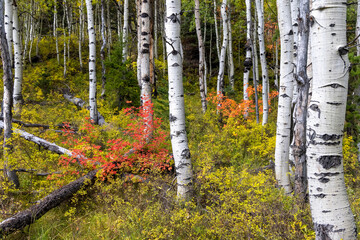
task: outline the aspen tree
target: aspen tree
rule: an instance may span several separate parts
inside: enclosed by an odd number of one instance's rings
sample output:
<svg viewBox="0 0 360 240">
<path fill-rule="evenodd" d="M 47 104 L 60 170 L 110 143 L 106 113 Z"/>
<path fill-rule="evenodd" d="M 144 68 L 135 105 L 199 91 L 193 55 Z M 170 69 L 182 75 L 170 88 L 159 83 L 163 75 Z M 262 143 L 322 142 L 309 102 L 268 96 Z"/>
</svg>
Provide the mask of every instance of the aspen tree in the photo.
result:
<svg viewBox="0 0 360 240">
<path fill-rule="evenodd" d="M 357 11 L 356 28 L 356 37 L 360 35 L 360 1 L 357 1 Z M 357 56 L 360 56 L 360 36 L 357 40 Z"/>
<path fill-rule="evenodd" d="M 250 100 L 249 99 L 248 92 L 249 80 L 250 72 L 252 64 L 252 60 L 251 31 L 252 29 L 251 24 L 252 26 L 251 19 L 251 0 L 246 0 L 245 2 L 246 6 L 246 10 L 247 28 L 247 33 L 246 37 L 247 39 L 245 47 L 246 55 L 244 63 L 243 85 L 243 99 L 246 101 Z M 246 118 L 248 115 L 248 109 L 245 109 L 246 112 L 244 116 Z"/>
<path fill-rule="evenodd" d="M 216 36 L 216 41 L 215 41 L 217 52 L 218 59 L 220 60 L 220 49 L 219 44 L 220 46 L 219 42 L 220 44 L 219 38 L 219 34 L 217 20 L 217 5 L 216 0 L 213 0 L 214 17 L 215 32 Z"/>
<path fill-rule="evenodd" d="M 106 36 L 105 31 L 106 31 L 105 16 L 105 0 L 101 0 L 101 31 L 102 43 L 100 53 L 101 57 L 102 75 L 102 81 L 101 94 L 101 98 L 105 98 L 105 93 L 106 77 L 105 58 L 105 51 L 107 44 Z"/>
<path fill-rule="evenodd" d="M 96 93 L 97 91 L 96 85 L 97 81 L 96 76 L 96 35 L 94 25 L 94 18 L 92 0 L 86 0 L 87 14 L 88 27 L 89 43 L 89 93 L 90 119 L 96 124 L 98 124 L 97 103 Z"/>
<path fill-rule="evenodd" d="M 166 0 L 166 15 L 165 22 L 166 44 L 168 63 L 169 94 L 170 126 L 171 141 L 175 166 L 177 181 L 177 195 L 180 200 L 186 200 L 190 198 L 193 190 L 192 180 L 193 178 L 190 151 L 188 144 L 187 136 L 185 126 L 184 92 L 183 90 L 182 73 L 183 66 L 182 63 L 182 57 L 180 47 L 180 32 L 181 0 Z"/>
<path fill-rule="evenodd" d="M 267 124 L 268 120 L 268 73 L 266 55 L 265 45 L 264 34 L 264 11 L 263 2 L 259 0 L 255 0 L 255 7 L 257 12 L 258 24 L 257 28 L 258 32 L 259 48 L 260 54 L 260 58 L 262 73 L 262 90 L 263 112 L 263 116 L 262 123 L 263 125 Z"/>
<path fill-rule="evenodd" d="M 0 0 L 0 44 L 1 56 L 3 67 L 3 85 L 4 89 L 3 98 L 3 107 L 4 129 L 4 141 L 3 145 L 4 149 L 4 157 L 5 162 L 4 166 L 6 175 L 10 182 L 12 182 L 17 189 L 19 186 L 19 180 L 17 176 L 15 171 L 13 171 L 11 166 L 8 161 L 8 157 L 10 153 L 11 149 L 11 144 L 10 142 L 12 134 L 12 121 L 13 87 L 13 78 L 10 57 L 8 42 L 6 38 L 4 18 L 4 7 L 3 9 L 4 4 L 3 0 Z"/>
<path fill-rule="evenodd" d="M 343 239 L 350 240 L 358 238 L 354 218 L 349 203 L 345 186 L 344 179 L 342 144 L 348 87 L 349 69 L 348 50 L 346 46 L 346 4 L 340 0 L 313 0 L 311 13 L 314 20 L 311 25 L 311 53 L 313 69 L 313 80 L 312 95 L 308 112 L 307 127 L 307 168 L 310 206 L 317 240 L 324 239 Z"/>
<path fill-rule="evenodd" d="M 205 86 L 205 78 L 206 80 L 205 67 L 206 63 L 204 62 L 206 61 L 205 56 L 205 49 L 204 42 L 202 36 L 201 26 L 200 15 L 200 7 L 199 0 L 195 0 L 195 17 L 196 31 L 198 40 L 199 58 L 199 81 L 200 93 L 202 108 L 203 113 L 205 113 L 207 108 L 207 104 Z"/>
<path fill-rule="evenodd" d="M 235 85 L 234 66 L 233 57 L 232 38 L 232 33 L 231 22 L 231 18 L 230 9 L 229 11 L 227 24 L 228 26 L 228 52 L 227 50 L 228 56 L 228 63 L 229 75 L 229 79 L 231 90 L 233 90 L 235 89 Z"/>
<path fill-rule="evenodd" d="M 9 53 L 11 64 L 12 67 L 13 65 L 13 0 L 4 0 L 5 4 L 4 2 L 5 9 L 4 7 L 4 19 L 5 29 L 7 44 L 9 49 Z"/>
<path fill-rule="evenodd" d="M 15 1 L 14 0 L 13 9 L 13 29 L 14 51 L 14 64 L 15 68 L 14 85 L 13 96 L 14 110 L 15 115 L 20 116 L 21 112 L 21 106 L 23 101 L 22 90 L 23 74 L 22 57 L 22 53 L 20 35 L 19 17 L 18 16 L 17 5 Z"/>
<path fill-rule="evenodd" d="M 57 0 L 55 0 L 54 3 L 54 11 L 53 28 L 53 35 L 55 39 L 56 50 L 57 60 L 58 64 L 60 64 L 60 55 L 59 48 L 58 37 L 57 30 L 58 26 L 57 11 Z M 27 45 L 26 43 L 25 45 Z"/>
<path fill-rule="evenodd" d="M 123 55 L 122 53 L 123 58 L 123 62 L 126 61 L 126 60 L 128 56 L 128 39 L 129 17 L 129 0 L 124 0 L 124 5 L 123 22 L 122 40 L 123 47 L 122 45 L 123 51 Z"/>
<path fill-rule="evenodd" d="M 217 94 L 220 95 L 224 93 L 224 80 L 225 64 L 226 52 L 228 45 L 228 27 L 227 20 L 228 22 L 227 13 L 227 0 L 223 0 L 221 6 L 221 14 L 223 25 L 223 39 L 220 56 L 219 63 L 219 69 L 217 81 Z"/>
<path fill-rule="evenodd" d="M 281 46 L 280 75 L 279 96 L 277 122 L 276 144 L 275 151 L 275 172 L 278 185 L 283 188 L 288 195 L 292 190 L 290 185 L 289 170 L 289 151 L 291 127 L 291 107 L 294 81 L 293 68 L 293 36 L 291 20 L 291 13 L 290 0 L 277 0 L 278 18 Z"/>
</svg>

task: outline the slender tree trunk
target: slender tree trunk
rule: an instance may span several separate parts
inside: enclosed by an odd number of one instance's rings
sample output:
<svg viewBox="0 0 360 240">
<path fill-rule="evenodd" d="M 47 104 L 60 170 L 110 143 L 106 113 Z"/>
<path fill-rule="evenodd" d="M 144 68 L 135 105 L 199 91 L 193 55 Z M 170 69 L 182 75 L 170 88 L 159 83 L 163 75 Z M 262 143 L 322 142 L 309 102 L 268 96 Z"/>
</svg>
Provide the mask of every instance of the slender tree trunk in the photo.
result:
<svg viewBox="0 0 360 240">
<path fill-rule="evenodd" d="M 5 2 L 4 7 L 5 5 L 4 17 L 5 29 L 7 44 L 9 49 L 10 59 L 11 66 L 13 66 L 13 0 L 4 0 Z"/>
<path fill-rule="evenodd" d="M 199 80 L 200 94 L 202 106 L 202 110 L 205 114 L 207 107 L 206 95 L 205 90 L 205 82 L 206 76 L 204 71 L 205 69 L 205 49 L 201 30 L 200 11 L 200 7 L 199 0 L 195 0 L 195 17 L 196 31 L 198 40 L 199 56 Z"/>
<path fill-rule="evenodd" d="M 263 118 L 262 123 L 263 125 L 267 124 L 268 120 L 268 107 L 269 109 L 268 102 L 268 73 L 266 55 L 265 45 L 264 34 L 264 14 L 263 5 L 261 1 L 259 0 L 255 0 L 255 7 L 257 12 L 258 22 L 258 37 L 259 41 L 260 59 L 262 71 L 262 89 L 263 111 Z"/>
<path fill-rule="evenodd" d="M 89 45 L 89 93 L 90 119 L 96 124 L 98 124 L 97 101 L 96 94 L 97 90 L 96 86 L 97 81 L 96 76 L 96 35 L 94 27 L 94 18 L 92 0 L 86 0 L 87 14 L 88 25 Z"/>
<path fill-rule="evenodd" d="M 137 51 L 138 49 L 137 54 L 137 75 L 138 85 L 141 86 L 141 48 L 141 10 L 141 1 L 143 0 L 134 0 L 136 1 L 137 9 Z"/>
<path fill-rule="evenodd" d="M 150 28 L 150 4 L 149 0 L 141 0 L 141 12 L 140 16 L 141 20 L 140 19 L 141 24 L 140 28 L 141 32 L 141 39 L 139 39 L 141 48 L 140 50 L 141 82 L 141 103 L 144 115 L 145 130 L 145 135 L 150 137 L 153 127 L 153 123 L 152 102 L 151 97 L 152 91 L 150 73 L 150 33 L 151 35 Z"/>
<path fill-rule="evenodd" d="M 158 59 L 158 0 L 154 0 L 154 58 L 157 59 Z"/>
<path fill-rule="evenodd" d="M 185 125 L 184 93 L 182 79 L 182 56 L 180 53 L 180 31 L 181 1 L 166 0 L 166 17 L 165 21 L 166 43 L 166 47 L 168 59 L 169 98 L 170 119 L 170 132 L 177 179 L 177 194 L 179 199 L 186 200 L 191 197 L 193 190 L 193 186 L 192 182 L 193 178 L 190 151 L 189 149 Z"/>
<path fill-rule="evenodd" d="M 228 27 L 227 22 L 228 20 L 226 10 L 227 12 L 227 0 L 223 0 L 221 7 L 221 13 L 223 25 L 223 40 L 220 57 L 219 62 L 219 71 L 217 81 L 217 94 L 219 95 L 224 94 L 224 76 L 225 64 L 226 52 L 228 45 Z"/>
<path fill-rule="evenodd" d="M 307 138 L 307 161 L 310 206 L 317 239 L 357 239 L 357 233 L 354 218 L 349 203 L 345 186 L 344 179 L 342 144 L 348 87 L 349 67 L 346 33 L 346 6 L 343 1 L 337 0 L 330 1 L 316 0 L 313 4 L 311 13 L 315 21 L 311 28 L 311 39 L 313 72 L 313 93 L 308 113 Z"/>
<path fill-rule="evenodd" d="M 101 28 L 102 44 L 100 52 L 101 57 L 102 73 L 102 85 L 101 98 L 105 98 L 105 94 L 106 76 L 105 60 L 105 56 L 106 42 L 107 44 L 105 33 L 106 28 L 105 21 L 105 0 L 101 0 L 101 24 Z"/>
<path fill-rule="evenodd" d="M 229 76 L 230 86 L 233 91 L 235 88 L 234 70 L 233 54 L 232 41 L 232 37 L 231 20 L 231 15 L 229 10 L 229 15 L 227 23 L 228 27 L 228 56 Z"/>
<path fill-rule="evenodd" d="M 123 62 L 126 61 L 126 60 L 128 56 L 128 34 L 129 22 L 128 24 L 129 18 L 129 0 L 124 0 L 124 13 L 123 15 L 124 19 L 122 36 L 123 50 Z"/>
<path fill-rule="evenodd" d="M 110 57 L 111 51 L 111 47 L 113 42 L 112 41 L 112 33 L 111 26 L 110 9 L 110 0 L 108 0 L 107 3 L 106 8 L 107 6 L 107 43 L 108 53 L 108 57 Z"/>
<path fill-rule="evenodd" d="M 79 57 L 80 69 L 82 72 L 83 68 L 82 53 L 82 48 L 83 30 L 83 17 L 84 11 L 83 0 L 80 0 L 81 4 L 80 2 L 79 15 L 79 42 L 78 40 L 79 48 Z"/>
<path fill-rule="evenodd" d="M 66 79 L 67 69 L 67 65 L 66 56 L 67 52 L 66 43 L 66 36 L 65 23 L 65 19 L 66 15 L 64 12 L 62 21 L 63 29 L 63 75 L 64 79 Z M 64 9 L 65 12 L 66 7 L 64 1 L 63 5 Z"/>
<path fill-rule="evenodd" d="M 278 17 L 281 45 L 280 81 L 278 109 L 276 142 L 275 153 L 275 172 L 278 185 L 283 188 L 287 194 L 291 193 L 292 189 L 290 185 L 289 170 L 289 151 L 291 127 L 291 107 L 294 81 L 293 68 L 293 36 L 291 20 L 291 13 L 290 0 L 277 0 Z"/>
<path fill-rule="evenodd" d="M 57 0 L 55 0 L 54 5 L 54 12 L 53 29 L 53 35 L 55 39 L 56 47 L 57 61 L 60 66 L 60 57 L 59 48 L 58 37 L 57 30 L 58 26 L 57 13 Z"/>
<path fill-rule="evenodd" d="M 13 96 L 14 108 L 14 112 L 16 116 L 20 116 L 21 114 L 21 108 L 23 103 L 22 88 L 23 73 L 22 60 L 22 53 L 20 35 L 20 30 L 18 14 L 16 2 L 14 0 L 13 7 L 13 28 L 14 50 L 14 62 L 15 68 L 14 87 Z"/>
<path fill-rule="evenodd" d="M 356 36 L 359 36 L 360 34 L 360 1 L 358 1 L 357 4 L 357 13 L 356 28 Z M 360 56 L 360 36 L 357 40 L 357 56 Z"/>
<path fill-rule="evenodd" d="M 219 38 L 219 34 L 217 22 L 217 7 L 216 0 L 213 1 L 214 13 L 214 22 L 215 28 L 216 40 L 215 45 L 216 43 L 217 54 L 219 61 L 220 59 L 220 49 L 219 42 L 220 44 Z"/>
<path fill-rule="evenodd" d="M 306 128 L 307 108 L 309 88 L 309 80 L 307 76 L 307 55 L 309 35 L 309 0 L 299 0 L 298 31 L 298 47 L 296 75 L 295 76 L 297 83 L 298 94 L 294 112 L 294 143 L 292 147 L 295 165 L 295 182 L 294 191 L 301 201 L 305 201 L 306 199 L 307 186 L 306 167 Z"/>
<path fill-rule="evenodd" d="M 279 51 L 278 45 L 279 46 L 278 40 L 276 40 L 275 47 L 275 68 L 274 72 L 275 78 L 275 83 L 276 89 L 279 89 L 279 53 L 278 55 Z"/>
<path fill-rule="evenodd" d="M 11 153 L 12 121 L 12 115 L 13 93 L 13 78 L 10 57 L 8 42 L 6 38 L 4 19 L 3 17 L 0 17 L 0 44 L 1 56 L 3 67 L 3 85 L 4 89 L 3 98 L 3 107 L 4 129 L 4 141 L 3 145 L 4 149 L 4 165 L 5 173 L 10 182 L 12 182 L 17 189 L 20 184 L 16 172 L 12 170 L 12 167 L 8 160 Z M 0 0 L 0 16 L 4 16 L 4 4 L 3 0 Z"/>
<path fill-rule="evenodd" d="M 253 37 L 252 42 L 251 41 L 252 46 L 253 70 L 253 76 L 255 101 L 256 121 L 259 125 L 260 118 L 260 114 L 258 100 L 258 89 L 259 77 L 258 56 L 257 46 L 256 41 L 257 37 L 257 33 L 256 29 L 257 25 L 256 16 L 256 10 L 255 12 Z"/>
<path fill-rule="evenodd" d="M 294 40 L 294 48 L 293 52 L 294 56 L 294 64 L 295 62 L 294 69 L 294 73 L 296 73 L 297 56 L 298 50 L 297 51 L 298 45 L 298 17 L 299 11 L 298 13 L 299 5 L 299 0 L 291 0 L 292 21 L 293 26 Z M 294 84 L 293 93 L 293 106 L 294 106 L 297 100 L 298 91 L 297 90 L 297 83 L 295 80 Z M 291 158 L 293 159 L 293 155 Z M 293 154 L 291 153 L 290 153 L 291 155 Z"/>
<path fill-rule="evenodd" d="M 251 0 L 247 0 L 245 1 L 246 5 L 246 9 L 247 29 L 247 41 L 245 47 L 246 55 L 244 63 L 243 87 L 243 97 L 244 101 L 248 101 L 249 99 L 248 93 L 249 79 L 251 69 L 252 65 L 252 58 L 251 33 L 252 29 L 251 12 Z M 245 111 L 244 117 L 247 118 L 248 114 L 248 107 Z"/>
</svg>

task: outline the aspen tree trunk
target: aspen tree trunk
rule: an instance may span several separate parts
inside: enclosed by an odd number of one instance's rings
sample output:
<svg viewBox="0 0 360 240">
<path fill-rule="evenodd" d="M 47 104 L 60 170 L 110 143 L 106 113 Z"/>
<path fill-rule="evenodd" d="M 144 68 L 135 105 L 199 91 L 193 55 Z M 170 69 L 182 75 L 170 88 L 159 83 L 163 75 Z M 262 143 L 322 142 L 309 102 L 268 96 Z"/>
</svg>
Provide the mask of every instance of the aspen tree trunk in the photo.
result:
<svg viewBox="0 0 360 240">
<path fill-rule="evenodd" d="M 154 58 L 157 59 L 158 59 L 158 15 L 158 4 L 157 0 L 154 0 Z"/>
<path fill-rule="evenodd" d="M 145 115 L 144 119 L 145 127 L 145 133 L 148 139 L 152 131 L 153 127 L 153 120 L 151 100 L 152 89 L 151 85 L 150 70 L 150 13 L 150 4 L 149 0 L 141 0 L 141 12 L 140 16 L 141 28 L 140 26 L 141 32 L 141 39 L 139 39 L 141 48 L 140 50 L 141 80 L 141 99 L 140 99 L 143 111 Z"/>
<path fill-rule="evenodd" d="M 215 28 L 216 40 L 215 45 L 216 43 L 217 54 L 219 61 L 220 59 L 220 46 L 219 48 L 220 43 L 219 38 L 219 34 L 217 22 L 217 7 L 216 0 L 213 1 L 214 11 L 214 20 Z"/>
<path fill-rule="evenodd" d="M 3 84 L 4 88 L 3 99 L 3 107 L 4 129 L 4 144 L 3 142 L 4 152 L 3 154 L 4 158 L 4 167 L 6 176 L 14 185 L 17 189 L 19 186 L 19 180 L 17 176 L 15 171 L 13 171 L 11 166 L 8 161 L 8 157 L 11 151 L 11 144 L 10 142 L 12 134 L 12 115 L 13 93 L 12 95 L 13 87 L 13 79 L 11 63 L 8 43 L 6 37 L 5 29 L 6 27 L 3 16 L 4 16 L 3 0 L 0 0 L 0 44 L 1 56 L 3 67 Z"/>
<path fill-rule="evenodd" d="M 346 47 L 346 6 L 343 1 L 337 0 L 328 1 L 322 0 L 314 0 L 311 13 L 315 20 L 311 28 L 311 38 L 313 73 L 313 93 L 308 113 L 307 136 L 307 162 L 310 204 L 317 240 L 324 239 L 356 239 L 356 227 L 348 199 L 344 181 L 342 143 L 345 118 L 349 71 L 348 51 Z"/>
<path fill-rule="evenodd" d="M 166 47 L 168 59 L 169 98 L 170 119 L 170 128 L 171 140 L 177 180 L 177 195 L 180 200 L 186 200 L 190 198 L 193 190 L 192 179 L 193 179 L 192 172 L 191 158 L 190 153 L 185 126 L 184 92 L 183 90 L 182 75 L 182 56 L 180 53 L 180 32 L 181 0 L 166 0 L 166 17 L 165 21 L 166 43 Z"/>
<path fill-rule="evenodd" d="M 205 113 L 207 108 L 206 94 L 205 91 L 205 81 L 206 77 L 205 72 L 205 49 L 201 30 L 200 11 L 200 7 L 199 0 L 195 0 L 195 17 L 196 31 L 198 40 L 199 56 L 199 81 L 200 93 L 202 108 L 203 113 Z"/>
<path fill-rule="evenodd" d="M 231 15 L 229 10 L 229 15 L 227 23 L 228 27 L 228 61 L 229 73 L 229 78 L 231 89 L 234 90 L 235 88 L 234 70 L 233 54 L 232 41 L 232 37 L 231 20 Z"/>
<path fill-rule="evenodd" d="M 278 107 L 276 140 L 275 155 L 275 173 L 277 182 L 280 187 L 284 188 L 286 194 L 290 194 L 292 190 L 290 185 L 289 170 L 289 151 L 291 127 L 291 107 L 294 83 L 293 68 L 293 36 L 291 20 L 291 13 L 290 0 L 277 0 L 278 18 L 281 46 L 280 78 Z"/>
<path fill-rule="evenodd" d="M 220 57 L 219 62 L 219 71 L 217 81 L 217 95 L 225 94 L 224 93 L 224 76 L 225 64 L 226 52 L 228 44 L 228 27 L 227 22 L 228 20 L 226 10 L 227 12 L 227 0 L 223 0 L 222 2 L 221 9 L 221 13 L 223 25 L 223 40 Z"/>
<path fill-rule="evenodd" d="M 65 23 L 65 19 L 66 15 L 64 12 L 62 21 L 63 29 L 63 39 L 64 37 L 63 42 L 63 76 L 65 80 L 67 72 L 66 53 L 67 53 L 66 46 L 66 36 Z M 66 6 L 64 5 L 63 4 L 64 10 L 65 11 Z M 65 2 L 64 3 L 65 5 Z"/>
<path fill-rule="evenodd" d="M 128 56 L 128 34 L 129 22 L 128 24 L 129 18 L 129 0 L 124 0 L 124 13 L 123 15 L 124 19 L 122 36 L 123 50 L 123 62 L 126 61 L 126 60 Z"/>
<path fill-rule="evenodd" d="M 299 7 L 299 0 L 291 0 L 292 21 L 294 37 L 294 46 L 293 50 L 294 58 L 294 73 L 296 73 L 297 58 L 297 54 L 298 36 L 298 20 L 297 22 L 299 11 L 298 13 Z M 294 81 L 293 96 L 293 105 L 295 105 L 297 97 L 297 83 L 298 82 Z M 291 155 L 293 154 L 291 153 L 290 153 Z"/>
<path fill-rule="evenodd" d="M 309 87 L 309 80 L 307 74 L 307 55 L 309 36 L 309 0 L 299 0 L 298 29 L 298 43 L 297 65 L 295 78 L 297 83 L 297 89 L 298 93 L 294 111 L 294 143 L 292 148 L 295 166 L 295 184 L 294 189 L 295 195 L 299 196 L 300 201 L 305 201 L 306 199 L 307 188 L 306 165 L 306 125 L 307 111 Z"/>
<path fill-rule="evenodd" d="M 279 89 L 279 55 L 278 40 L 276 40 L 275 49 L 275 72 L 274 70 L 275 78 L 275 83 L 276 89 Z"/>
<path fill-rule="evenodd" d="M 257 26 L 258 32 L 259 47 L 260 53 L 260 58 L 262 73 L 262 89 L 263 111 L 263 118 L 262 123 L 263 125 L 267 124 L 268 120 L 268 72 L 267 67 L 266 52 L 265 48 L 264 31 L 264 14 L 263 5 L 260 0 L 255 0 L 255 7 L 257 12 L 258 24 L 258 28 Z"/>
<path fill-rule="evenodd" d="M 55 0 L 54 5 L 54 12 L 53 29 L 53 35 L 55 39 L 56 47 L 57 61 L 59 65 L 60 63 L 60 57 L 59 48 L 58 37 L 57 30 L 58 26 L 57 11 L 57 0 Z M 27 45 L 26 43 L 25 45 Z"/>
<path fill-rule="evenodd" d="M 108 44 L 107 42 L 108 53 L 108 57 L 110 57 L 111 51 L 111 47 L 113 42 L 112 41 L 112 33 L 111 26 L 110 9 L 110 1 L 108 0 L 107 3 L 107 36 Z"/>
<path fill-rule="evenodd" d="M 249 80 L 250 72 L 252 65 L 252 60 L 251 31 L 252 29 L 251 24 L 252 26 L 251 19 L 251 0 L 247 0 L 245 1 L 246 5 L 246 9 L 247 29 L 247 41 L 245 47 L 246 55 L 244 63 L 243 87 L 243 99 L 246 101 L 250 100 L 249 99 L 248 92 Z M 244 117 L 247 118 L 248 114 L 248 109 L 245 109 L 245 112 Z"/>
<path fill-rule="evenodd" d="M 105 23 L 105 0 L 101 0 L 101 28 L 102 44 L 100 52 L 101 57 L 102 73 L 102 85 L 101 98 L 105 98 L 105 94 L 106 76 L 105 60 L 105 56 L 106 42 L 107 44 L 105 33 L 106 26 Z"/>
<path fill-rule="evenodd" d="M 14 87 L 13 94 L 14 112 L 16 116 L 20 116 L 21 112 L 21 107 L 23 102 L 22 89 L 23 72 L 22 61 L 22 53 L 20 35 L 20 30 L 18 14 L 16 2 L 14 0 L 13 7 L 13 28 L 14 50 L 14 62 L 15 68 Z"/>
<path fill-rule="evenodd" d="M 141 86 L 141 16 L 140 18 L 141 12 L 141 1 L 143 0 L 134 0 L 136 1 L 137 9 L 137 75 L 138 85 Z"/>
<path fill-rule="evenodd" d="M 93 11 L 92 0 L 86 0 L 87 14 L 88 25 L 89 45 L 89 93 L 90 119 L 96 124 L 98 124 L 97 101 L 96 94 L 97 90 L 96 85 L 97 81 L 96 76 L 96 35 L 94 27 L 94 16 Z"/>
<path fill-rule="evenodd" d="M 256 18 L 256 12 L 255 10 L 254 27 L 253 38 L 251 43 L 253 51 L 252 50 L 253 66 L 253 76 L 255 101 L 256 120 L 257 124 L 259 124 L 260 118 L 259 108 L 258 99 L 258 93 L 257 88 L 258 90 L 259 76 L 258 57 L 257 46 L 256 41 L 257 37 L 257 33 L 256 29 L 257 25 Z"/>
<path fill-rule="evenodd" d="M 82 53 L 82 48 L 83 30 L 83 17 L 84 11 L 83 0 L 80 0 L 79 17 L 79 38 L 78 42 L 79 46 L 79 57 L 80 69 L 82 72 L 83 68 Z"/>
<path fill-rule="evenodd" d="M 6 37 L 7 43 L 9 49 L 10 59 L 11 66 L 13 66 L 13 0 L 4 0 L 5 4 L 4 18 L 5 28 Z"/>
</svg>

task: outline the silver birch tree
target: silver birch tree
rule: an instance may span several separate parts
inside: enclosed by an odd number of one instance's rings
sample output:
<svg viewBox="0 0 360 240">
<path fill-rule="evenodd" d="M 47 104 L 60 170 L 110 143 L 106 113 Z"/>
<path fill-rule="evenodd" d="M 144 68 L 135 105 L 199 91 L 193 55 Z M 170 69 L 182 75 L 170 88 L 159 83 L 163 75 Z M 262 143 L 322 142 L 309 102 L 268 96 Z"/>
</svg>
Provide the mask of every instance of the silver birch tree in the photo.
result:
<svg viewBox="0 0 360 240">
<path fill-rule="evenodd" d="M 291 18 L 291 13 L 290 0 L 277 0 L 278 18 L 281 46 L 280 75 L 277 124 L 275 155 L 275 172 L 278 185 L 283 188 L 288 195 L 293 190 L 291 189 L 289 173 L 289 151 L 291 127 L 291 107 L 294 81 L 293 68 L 293 36 Z"/>
<path fill-rule="evenodd" d="M 186 200 L 190 198 L 193 190 L 191 157 L 190 154 L 185 126 L 184 92 L 183 90 L 182 73 L 182 57 L 180 47 L 180 32 L 181 0 L 166 0 L 166 16 L 165 23 L 166 43 L 166 47 L 168 63 L 169 94 L 170 122 L 170 128 L 171 140 L 177 180 L 177 195 L 179 199 Z"/>
<path fill-rule="evenodd" d="M 89 93 L 90 119 L 96 124 L 98 123 L 97 104 L 97 100 L 96 96 L 97 90 L 96 85 L 97 81 L 96 76 L 96 35 L 94 25 L 94 18 L 92 0 L 86 0 L 87 14 L 88 25 L 89 45 Z"/>
<path fill-rule="evenodd" d="M 126 61 L 126 60 L 128 56 L 128 37 L 129 19 L 129 0 L 124 0 L 124 6 L 123 23 L 122 40 L 123 47 L 122 45 L 123 51 L 122 55 L 123 57 L 123 62 Z"/>
<path fill-rule="evenodd" d="M 225 64 L 226 52 L 228 45 L 228 27 L 227 20 L 228 22 L 227 13 L 227 0 L 223 0 L 221 6 L 221 14 L 223 25 L 223 39 L 220 56 L 219 63 L 219 69 L 217 81 L 217 93 L 218 95 L 223 94 L 224 88 L 224 80 Z"/>
<path fill-rule="evenodd" d="M 5 30 L 7 43 L 9 50 L 11 65 L 12 67 L 13 65 L 13 0 L 4 0 L 5 4 L 4 12 L 4 16 Z"/>
<path fill-rule="evenodd" d="M 231 18 L 230 9 L 229 11 L 227 24 L 228 26 L 228 60 L 229 78 L 230 86 L 233 91 L 235 88 L 235 81 L 234 64 L 233 57 L 232 38 L 232 33 L 231 22 Z"/>
<path fill-rule="evenodd" d="M 206 61 L 205 56 L 205 49 L 204 42 L 202 36 L 201 24 L 200 17 L 200 5 L 199 0 L 195 0 L 195 17 L 196 31 L 198 40 L 199 56 L 199 81 L 200 93 L 202 108 L 203 113 L 205 113 L 207 108 L 207 104 L 205 86 L 205 78 L 206 80 L 205 67 L 206 63 L 204 62 Z"/>
<path fill-rule="evenodd" d="M 263 125 L 267 124 L 268 120 L 268 73 L 266 55 L 265 45 L 264 34 L 264 13 L 263 2 L 259 0 L 255 0 L 255 7 L 257 12 L 258 24 L 257 28 L 258 32 L 259 47 L 260 55 L 260 59 L 262 74 L 262 89 L 263 111 L 263 116 L 262 123 Z"/>
<path fill-rule="evenodd" d="M 246 10 L 247 28 L 247 36 L 246 34 L 247 41 L 245 46 L 246 54 L 246 55 L 244 63 L 243 86 L 243 98 L 246 102 L 247 101 L 249 100 L 248 92 L 249 80 L 250 72 L 252 64 L 252 56 L 251 35 L 252 27 L 251 14 L 251 0 L 246 0 L 245 2 L 246 6 Z M 245 110 L 245 114 L 244 118 L 248 116 L 248 109 Z"/>
<path fill-rule="evenodd" d="M 105 13 L 105 0 L 101 0 L 101 31 L 102 43 L 100 51 L 101 58 L 102 74 L 102 81 L 101 94 L 101 98 L 105 98 L 105 93 L 106 77 L 105 58 L 105 51 L 107 44 L 106 35 L 105 30 L 106 32 Z"/>
<path fill-rule="evenodd" d="M 13 29 L 14 51 L 14 64 L 15 68 L 14 85 L 13 96 L 14 110 L 15 115 L 20 116 L 21 112 L 21 106 L 23 101 L 22 90 L 23 71 L 22 60 L 22 53 L 20 35 L 19 17 L 18 16 L 17 5 L 15 1 L 14 0 L 13 7 Z"/>
<path fill-rule="evenodd" d="M 311 52 L 313 68 L 313 80 L 312 96 L 308 112 L 307 135 L 307 162 L 310 206 L 317 240 L 324 239 L 357 239 L 354 218 L 349 203 L 345 186 L 344 179 L 342 144 L 348 87 L 349 67 L 346 33 L 346 4 L 339 0 L 313 0 L 312 5 L 312 17 L 316 20 L 311 27 Z"/>
</svg>

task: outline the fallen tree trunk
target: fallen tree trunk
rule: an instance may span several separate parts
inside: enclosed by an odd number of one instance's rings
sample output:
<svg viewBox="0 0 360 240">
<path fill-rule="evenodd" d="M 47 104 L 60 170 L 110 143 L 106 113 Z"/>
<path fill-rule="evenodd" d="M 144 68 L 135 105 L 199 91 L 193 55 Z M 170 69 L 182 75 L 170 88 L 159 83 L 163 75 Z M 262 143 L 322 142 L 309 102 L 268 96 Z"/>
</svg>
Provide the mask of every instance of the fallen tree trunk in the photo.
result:
<svg viewBox="0 0 360 240">
<path fill-rule="evenodd" d="M 20 120 L 12 119 L 12 122 L 18 124 L 23 127 L 32 127 L 37 128 L 50 129 L 50 125 L 43 124 L 31 123 L 27 123 Z M 56 124 L 58 125 L 54 125 L 54 127 L 63 128 L 67 127 L 66 126 L 65 124 Z M 71 127 L 72 131 L 77 131 L 77 128 L 75 128 Z M 0 120 L 2 121 L 5 119 L 2 117 L 0 117 Z"/>
<path fill-rule="evenodd" d="M 69 101 L 75 105 L 80 109 L 85 108 L 89 110 L 90 107 L 88 103 L 81 99 L 76 97 L 69 93 L 64 93 L 63 95 L 65 99 Z M 104 117 L 97 111 L 98 117 L 98 124 L 100 125 L 102 125 L 106 124 Z"/>
<path fill-rule="evenodd" d="M 84 176 L 64 186 L 59 189 L 54 191 L 47 196 L 37 202 L 37 204 L 33 206 L 26 210 L 22 211 L 7 219 L 0 223 L 0 238 L 1 238 L 23 228 L 28 225 L 33 223 L 42 216 L 50 210 L 60 205 L 64 201 L 69 199 L 78 191 L 83 187 L 88 187 L 94 184 L 96 177 L 96 173 L 100 170 L 93 170 Z"/>
<path fill-rule="evenodd" d="M 73 155 L 71 151 L 55 144 L 38 137 L 25 131 L 18 129 L 14 129 L 13 127 L 13 132 L 20 135 L 23 138 L 29 141 L 31 141 L 46 149 L 59 154 L 62 155 L 64 154 L 69 156 L 73 157 Z M 0 128 L 2 129 L 4 128 L 4 124 L 3 121 L 0 121 Z"/>
</svg>

